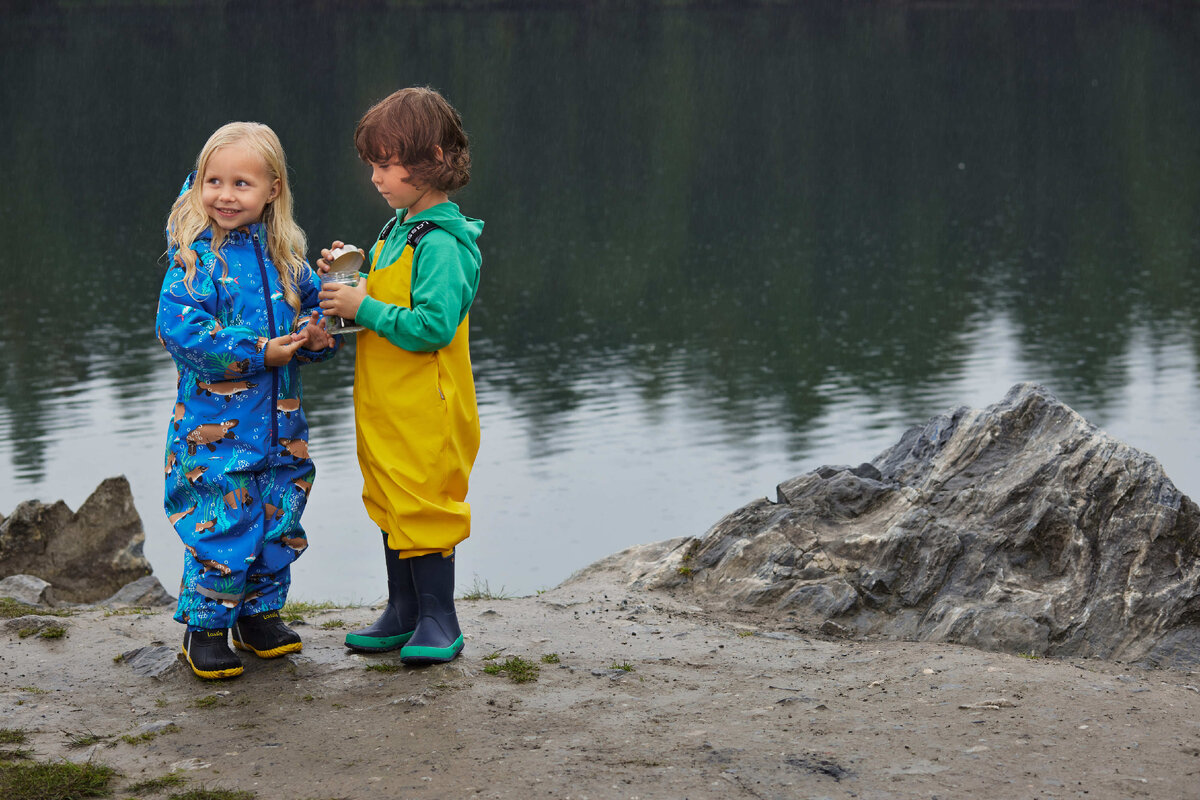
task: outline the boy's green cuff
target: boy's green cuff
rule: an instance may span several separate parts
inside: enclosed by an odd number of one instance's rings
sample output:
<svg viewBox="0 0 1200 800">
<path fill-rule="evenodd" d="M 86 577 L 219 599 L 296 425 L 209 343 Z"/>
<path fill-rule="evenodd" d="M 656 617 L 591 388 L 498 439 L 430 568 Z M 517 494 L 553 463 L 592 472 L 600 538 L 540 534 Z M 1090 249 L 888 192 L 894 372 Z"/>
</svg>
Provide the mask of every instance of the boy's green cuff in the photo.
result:
<svg viewBox="0 0 1200 800">
<path fill-rule="evenodd" d="M 355 322 L 369 329 L 374 332 L 378 332 L 382 322 L 381 318 L 386 310 L 387 304 L 368 296 L 363 299 L 355 316 Z"/>
</svg>

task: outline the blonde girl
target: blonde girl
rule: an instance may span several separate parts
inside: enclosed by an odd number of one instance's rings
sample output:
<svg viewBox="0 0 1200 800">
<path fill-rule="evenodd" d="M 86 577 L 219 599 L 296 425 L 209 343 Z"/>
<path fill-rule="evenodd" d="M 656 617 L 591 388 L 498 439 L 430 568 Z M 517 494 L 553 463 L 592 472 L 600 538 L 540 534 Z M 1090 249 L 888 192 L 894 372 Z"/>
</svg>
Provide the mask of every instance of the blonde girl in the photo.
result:
<svg viewBox="0 0 1200 800">
<path fill-rule="evenodd" d="M 233 646 L 269 659 L 302 649 L 302 641 L 278 618 L 290 585 L 290 565 L 309 543 L 299 521 L 316 473 L 308 454 L 308 431 L 303 412 L 299 365 L 331 357 L 337 347 L 317 310 L 319 281 L 305 260 L 305 235 L 294 220 L 284 152 L 275 132 L 260 123 L 234 122 L 221 127 L 207 140 L 168 217 L 168 260 L 156 321 L 156 332 L 178 367 L 177 398 L 167 430 L 165 510 L 184 546 L 184 567 L 176 619 L 187 626 L 182 649 L 195 674 L 204 679 L 240 675 L 243 663 L 227 644 L 231 628 Z"/>
</svg>

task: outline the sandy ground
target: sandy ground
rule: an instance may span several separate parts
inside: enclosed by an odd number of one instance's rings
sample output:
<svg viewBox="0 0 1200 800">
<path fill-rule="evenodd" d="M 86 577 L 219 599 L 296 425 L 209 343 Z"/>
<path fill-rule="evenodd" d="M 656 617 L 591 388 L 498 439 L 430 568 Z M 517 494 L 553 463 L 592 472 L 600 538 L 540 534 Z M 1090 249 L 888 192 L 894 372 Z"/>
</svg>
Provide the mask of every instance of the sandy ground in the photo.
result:
<svg viewBox="0 0 1200 800">
<path fill-rule="evenodd" d="M 27 729 L 37 759 L 93 760 L 121 770 L 115 797 L 130 783 L 185 769 L 193 787 L 251 790 L 260 798 L 808 798 L 1197 798 L 1200 794 L 1200 676 L 1096 661 L 1034 659 L 952 646 L 834 639 L 781 620 L 715 616 L 665 596 L 627 590 L 621 576 L 600 566 L 538 597 L 458 603 L 467 642 L 464 654 L 451 665 L 382 671 L 370 665 L 399 665 L 398 654 L 353 656 L 340 645 L 345 631 L 375 619 L 372 608 L 338 609 L 306 615 L 303 653 L 266 662 L 249 655 L 243 677 L 203 683 L 178 663 L 158 678 L 141 677 L 115 656 L 153 643 L 178 647 L 181 631 L 168 612 L 117 614 L 94 609 L 67 619 L 68 635 L 55 640 L 4 632 L 0 658 L 0 727 Z M 538 679 L 521 684 L 483 669 L 515 656 L 539 665 Z M 71 748 L 70 741 L 85 734 L 105 738 L 93 747 Z M 138 737 L 172 723 L 156 736 Z"/>
</svg>

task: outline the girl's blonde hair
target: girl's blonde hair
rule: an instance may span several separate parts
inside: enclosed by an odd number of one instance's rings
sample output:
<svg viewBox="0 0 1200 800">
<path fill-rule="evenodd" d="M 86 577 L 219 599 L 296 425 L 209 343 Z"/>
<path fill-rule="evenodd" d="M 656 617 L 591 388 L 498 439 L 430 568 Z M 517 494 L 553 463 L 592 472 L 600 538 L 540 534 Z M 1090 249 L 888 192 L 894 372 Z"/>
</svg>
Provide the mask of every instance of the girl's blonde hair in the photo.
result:
<svg viewBox="0 0 1200 800">
<path fill-rule="evenodd" d="M 206 229 L 211 229 L 212 251 L 221 259 L 220 250 L 227 236 L 226 231 L 214 223 L 204 209 L 202 198 L 205 172 L 210 158 L 220 148 L 236 144 L 244 146 L 262 157 L 269 179 L 280 181 L 279 193 L 263 210 L 262 222 L 266 230 L 267 249 L 277 269 L 286 302 L 299 313 L 300 309 L 299 283 L 307 278 L 309 268 L 304 259 L 307 245 L 305 234 L 293 219 L 292 198 L 288 181 L 285 156 L 280 140 L 271 128 L 261 123 L 245 122 L 231 122 L 219 128 L 211 135 L 199 154 L 196 164 L 196 175 L 191 186 L 176 199 L 169 216 L 167 226 L 168 249 L 175 248 L 175 258 L 185 269 L 185 284 L 190 294 L 196 272 L 197 255 L 190 247 Z"/>
</svg>

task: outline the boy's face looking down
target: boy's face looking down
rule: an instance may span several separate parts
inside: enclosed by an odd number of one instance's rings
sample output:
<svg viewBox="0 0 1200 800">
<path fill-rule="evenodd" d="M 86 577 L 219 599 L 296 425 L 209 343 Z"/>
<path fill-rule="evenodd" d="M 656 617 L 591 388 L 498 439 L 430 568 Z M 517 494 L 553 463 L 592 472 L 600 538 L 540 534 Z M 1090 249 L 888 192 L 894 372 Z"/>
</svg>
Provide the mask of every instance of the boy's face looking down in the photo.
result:
<svg viewBox="0 0 1200 800">
<path fill-rule="evenodd" d="M 370 162 L 372 168 L 371 181 L 377 190 L 393 209 L 408 209 L 408 216 L 413 216 L 446 199 L 445 193 L 427 186 L 417 186 L 410 182 L 410 172 L 393 157 L 385 162 Z"/>
</svg>

